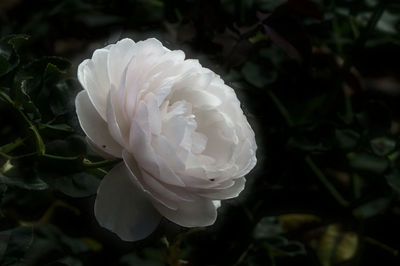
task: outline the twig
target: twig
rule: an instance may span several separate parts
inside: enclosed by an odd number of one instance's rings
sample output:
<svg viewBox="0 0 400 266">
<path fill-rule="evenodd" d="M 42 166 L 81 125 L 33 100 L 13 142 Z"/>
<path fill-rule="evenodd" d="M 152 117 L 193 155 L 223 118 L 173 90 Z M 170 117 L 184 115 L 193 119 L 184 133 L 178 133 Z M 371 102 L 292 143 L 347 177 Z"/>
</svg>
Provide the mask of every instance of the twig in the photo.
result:
<svg viewBox="0 0 400 266">
<path fill-rule="evenodd" d="M 294 124 L 292 120 L 289 112 L 287 109 L 277 97 L 271 90 L 268 90 L 268 94 L 271 99 L 281 114 L 284 118 L 289 127 L 292 127 Z"/>
<path fill-rule="evenodd" d="M 244 260 L 248 254 L 249 252 L 253 247 L 254 246 L 252 242 L 241 255 L 233 266 L 239 266 Z"/>
<path fill-rule="evenodd" d="M 321 182 L 330 193 L 337 201 L 339 204 L 345 207 L 349 206 L 349 202 L 342 197 L 342 196 L 336 189 L 329 181 L 325 175 L 314 162 L 311 158 L 310 156 L 306 156 L 305 160 L 308 165 Z"/>
<path fill-rule="evenodd" d="M 364 239 L 367 243 L 377 246 L 389 252 L 394 256 L 398 256 L 399 252 L 399 250 L 393 248 L 371 237 L 366 236 Z"/>
</svg>

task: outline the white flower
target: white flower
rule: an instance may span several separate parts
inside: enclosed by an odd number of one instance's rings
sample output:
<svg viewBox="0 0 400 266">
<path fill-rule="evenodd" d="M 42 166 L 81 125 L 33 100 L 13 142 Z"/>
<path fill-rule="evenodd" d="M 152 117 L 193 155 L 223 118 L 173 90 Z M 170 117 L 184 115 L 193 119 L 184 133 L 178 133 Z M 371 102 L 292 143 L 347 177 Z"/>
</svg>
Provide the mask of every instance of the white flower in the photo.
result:
<svg viewBox="0 0 400 266">
<path fill-rule="evenodd" d="M 76 111 L 82 128 L 86 134 L 88 141 L 97 152 L 106 158 L 122 158 L 123 162 L 114 167 L 102 180 L 95 203 L 95 216 L 101 225 L 116 233 L 122 239 L 132 241 L 144 238 L 154 230 L 162 216 L 177 224 L 187 227 L 207 226 L 215 223 L 220 200 L 236 197 L 243 190 L 245 183 L 245 176 L 256 164 L 256 145 L 253 131 L 246 120 L 235 93 L 217 74 L 201 66 L 197 60 L 185 60 L 183 51 L 172 51 L 166 48 L 156 39 L 149 39 L 135 43 L 130 39 L 124 39 L 116 43 L 95 51 L 91 59 L 83 61 L 78 67 L 78 78 L 84 89 L 76 96 Z"/>
</svg>

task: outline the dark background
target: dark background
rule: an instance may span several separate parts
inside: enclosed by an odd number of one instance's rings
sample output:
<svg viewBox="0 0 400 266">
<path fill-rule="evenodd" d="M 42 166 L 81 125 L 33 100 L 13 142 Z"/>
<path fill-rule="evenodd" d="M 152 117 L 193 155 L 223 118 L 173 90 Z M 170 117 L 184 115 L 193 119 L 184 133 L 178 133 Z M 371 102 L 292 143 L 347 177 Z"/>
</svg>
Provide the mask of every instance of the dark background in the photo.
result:
<svg viewBox="0 0 400 266">
<path fill-rule="evenodd" d="M 400 104 L 400 5 L 398 1 L 351 0 L 184 0 L 90 1 L 68 0 L 0 0 L 0 197 L 0 265 L 140 265 L 278 265 L 316 265 L 324 266 L 347 265 L 399 265 L 400 233 L 400 163 L 399 158 Z M 223 201 L 216 224 L 207 228 L 185 229 L 164 220 L 153 234 L 144 240 L 132 243 L 121 241 L 117 236 L 98 225 L 93 215 L 95 193 L 100 180 L 113 163 L 92 164 L 102 160 L 87 147 L 74 110 L 74 97 L 81 88 L 76 78 L 77 65 L 84 59 L 90 57 L 93 51 L 125 37 L 137 41 L 156 36 L 167 48 L 184 50 L 187 58 L 198 58 L 202 64 L 220 75 L 236 92 L 250 123 L 256 132 L 258 165 L 248 176 L 246 189 L 237 199 Z"/>
</svg>

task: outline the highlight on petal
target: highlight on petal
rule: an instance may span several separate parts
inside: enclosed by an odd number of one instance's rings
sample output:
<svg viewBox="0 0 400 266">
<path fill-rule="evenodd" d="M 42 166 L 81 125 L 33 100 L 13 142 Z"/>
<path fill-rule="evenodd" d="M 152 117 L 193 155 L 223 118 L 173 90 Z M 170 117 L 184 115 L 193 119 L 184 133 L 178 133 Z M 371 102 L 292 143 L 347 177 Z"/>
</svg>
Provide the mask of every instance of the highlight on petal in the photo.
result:
<svg viewBox="0 0 400 266">
<path fill-rule="evenodd" d="M 157 226 L 161 218 L 160 214 L 156 211 L 146 196 L 144 192 L 139 189 L 132 181 L 129 176 L 131 174 L 126 167 L 124 163 L 120 163 L 111 170 L 104 178 L 99 186 L 98 193 L 95 203 L 95 215 L 100 225 L 114 232 L 122 239 L 126 241 L 134 241 L 143 239 L 152 233 Z"/>
</svg>

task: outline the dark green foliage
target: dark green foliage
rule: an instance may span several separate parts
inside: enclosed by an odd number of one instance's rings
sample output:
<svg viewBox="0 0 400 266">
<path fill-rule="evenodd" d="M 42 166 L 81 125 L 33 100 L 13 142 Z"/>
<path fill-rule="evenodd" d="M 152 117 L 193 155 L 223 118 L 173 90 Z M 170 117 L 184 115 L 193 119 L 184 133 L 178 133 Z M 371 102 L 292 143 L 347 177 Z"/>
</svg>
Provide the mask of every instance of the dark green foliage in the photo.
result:
<svg viewBox="0 0 400 266">
<path fill-rule="evenodd" d="M 400 153 L 399 149 L 400 123 L 400 71 L 400 4 L 393 0 L 328 1 L 322 0 L 181 0 L 153 0 L 103 1 L 59 0 L 22 1 L 5 0 L 0 4 L 0 265 L 67 265 L 71 266 L 92 265 L 210 265 L 274 265 L 278 266 L 399 265 L 400 235 Z M 169 49 L 184 49 L 187 58 L 198 58 L 203 65 L 215 71 L 236 91 L 245 112 L 256 133 L 258 166 L 248 175 L 246 188 L 239 198 L 223 202 L 216 225 L 203 229 L 185 229 L 163 220 L 157 231 L 145 240 L 134 243 L 123 242 L 96 223 L 93 213 L 94 196 L 101 179 L 116 162 L 104 161 L 87 146 L 75 114 L 74 98 L 81 89 L 76 77 L 77 65 L 97 49 L 124 37 L 131 37 L 136 41 L 149 37 L 159 38 Z"/>
</svg>

